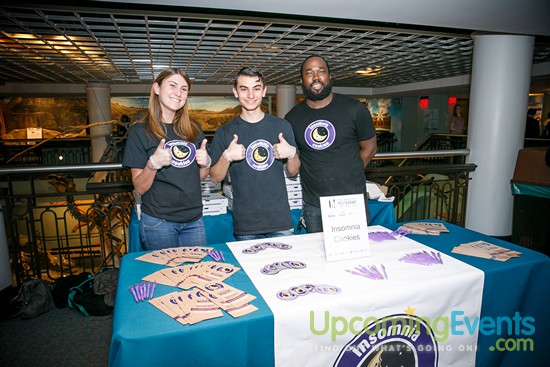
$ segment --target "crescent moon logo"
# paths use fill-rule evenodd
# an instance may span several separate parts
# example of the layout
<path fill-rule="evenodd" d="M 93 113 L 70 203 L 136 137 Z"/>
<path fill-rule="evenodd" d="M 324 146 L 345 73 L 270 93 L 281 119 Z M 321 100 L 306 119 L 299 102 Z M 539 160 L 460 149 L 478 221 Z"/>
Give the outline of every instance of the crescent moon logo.
<path fill-rule="evenodd" d="M 266 161 L 267 160 L 269 155 L 267 149 L 264 147 L 260 146 L 255 149 L 254 148 L 253 156 L 254 160 L 258 163 L 262 163 Z"/>
<path fill-rule="evenodd" d="M 325 127 L 321 126 L 319 126 L 312 131 L 312 139 L 317 142 L 320 143 L 324 142 L 328 137 L 328 131 Z"/>
<path fill-rule="evenodd" d="M 172 152 L 173 156 L 179 159 L 184 159 L 188 157 L 190 153 L 190 151 L 188 147 L 183 145 L 174 145 L 172 148 Z"/>
<path fill-rule="evenodd" d="M 323 150 L 329 148 L 334 142 L 336 138 L 336 131 L 334 125 L 330 121 L 324 120 L 316 120 L 308 125 L 305 130 L 304 134 L 304 138 L 307 145 L 313 149 L 318 150 Z"/>
<path fill-rule="evenodd" d="M 252 142 L 246 149 L 246 161 L 249 166 L 253 169 L 257 171 L 263 171 L 269 168 L 273 163 L 275 161 L 273 153 L 273 147 L 267 140 L 259 139 Z"/>
<path fill-rule="evenodd" d="M 190 166 L 195 160 L 196 148 L 194 144 L 186 141 L 180 140 L 172 140 L 165 143 L 165 149 L 169 149 L 172 157 L 171 166 L 178 168 L 182 168 Z"/>

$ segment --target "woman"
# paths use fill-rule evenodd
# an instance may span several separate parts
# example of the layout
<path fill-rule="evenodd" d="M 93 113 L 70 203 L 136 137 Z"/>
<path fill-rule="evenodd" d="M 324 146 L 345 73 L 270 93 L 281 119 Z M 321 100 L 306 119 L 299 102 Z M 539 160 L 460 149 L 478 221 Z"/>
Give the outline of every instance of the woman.
<path fill-rule="evenodd" d="M 455 105 L 453 109 L 453 112 L 452 117 L 450 123 L 450 132 L 453 134 L 465 134 L 465 125 L 464 120 L 462 116 L 462 107 L 459 105 Z"/>
<path fill-rule="evenodd" d="M 189 118 L 187 103 L 187 99 L 190 88 L 190 80 L 187 74 L 180 69 L 170 68 L 159 73 L 151 88 L 148 112 L 143 119 L 132 126 L 129 131 L 122 166 L 130 168 L 135 192 L 141 196 L 140 230 L 141 240 L 145 248 L 149 250 L 182 246 L 204 245 L 206 241 L 205 229 L 202 217 L 202 202 L 200 181 L 205 179 L 209 172 L 211 160 L 206 150 L 206 140 L 200 126 Z"/>

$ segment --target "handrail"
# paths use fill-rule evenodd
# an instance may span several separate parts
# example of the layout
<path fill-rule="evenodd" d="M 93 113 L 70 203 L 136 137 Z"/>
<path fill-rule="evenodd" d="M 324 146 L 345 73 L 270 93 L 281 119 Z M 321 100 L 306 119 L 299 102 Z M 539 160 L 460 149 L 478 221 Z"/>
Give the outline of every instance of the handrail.
<path fill-rule="evenodd" d="M 92 171 L 120 170 L 125 169 L 122 165 L 122 163 L 99 163 L 95 164 L 71 165 L 56 165 L 34 166 L 10 166 L 0 167 L 0 176 L 4 175 L 23 174 L 52 173 L 60 172 Z"/>
<path fill-rule="evenodd" d="M 384 152 L 376 153 L 372 159 L 374 160 L 391 159 L 419 158 L 434 157 L 461 156 L 467 156 L 471 153 L 469 149 L 450 149 L 448 150 L 441 150 L 419 151 L 390 152 Z"/>
<path fill-rule="evenodd" d="M 37 166 L 8 166 L 0 167 L 0 176 L 8 175 L 27 174 L 43 174 L 60 172 L 91 171 L 121 170 L 125 169 L 120 162 L 118 163 L 101 163 L 77 165 L 59 165 Z M 449 150 L 415 151 L 391 152 L 379 152 L 374 155 L 373 160 L 393 159 L 416 158 L 436 157 L 459 156 L 467 156 L 471 153 L 469 149 L 452 149 Z"/>

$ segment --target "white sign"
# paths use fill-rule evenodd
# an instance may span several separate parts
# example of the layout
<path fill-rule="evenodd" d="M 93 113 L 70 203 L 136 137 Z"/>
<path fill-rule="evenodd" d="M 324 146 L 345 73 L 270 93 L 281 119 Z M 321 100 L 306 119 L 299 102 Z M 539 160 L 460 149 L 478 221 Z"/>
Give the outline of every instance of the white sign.
<path fill-rule="evenodd" d="M 367 224 L 365 209 L 365 200 L 364 195 L 360 194 L 354 195 L 345 195 L 322 197 L 320 199 L 325 245 L 325 252 L 327 261 L 334 261 L 369 256 L 370 252 Z"/>

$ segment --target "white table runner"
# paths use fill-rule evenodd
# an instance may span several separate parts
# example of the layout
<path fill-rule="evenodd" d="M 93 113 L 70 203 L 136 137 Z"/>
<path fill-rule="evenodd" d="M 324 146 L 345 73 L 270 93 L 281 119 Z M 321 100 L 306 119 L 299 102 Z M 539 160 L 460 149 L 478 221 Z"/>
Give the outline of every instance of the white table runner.
<path fill-rule="evenodd" d="M 393 360 L 408 366 L 474 366 L 475 360 L 484 275 L 482 271 L 441 253 L 441 262 L 429 266 L 399 261 L 405 256 L 422 252 L 435 255 L 436 251 L 406 237 L 380 242 L 370 241 L 371 256 L 350 260 L 326 263 L 322 233 L 311 234 L 227 243 L 235 256 L 273 312 L 275 321 L 275 361 L 277 366 L 369 366 L 380 360 Z M 371 269 L 373 265 L 378 271 L 378 277 L 369 277 L 356 270 Z M 392 232 L 382 226 L 370 226 L 369 232 Z M 369 325 L 369 333 L 362 329 Z"/>

